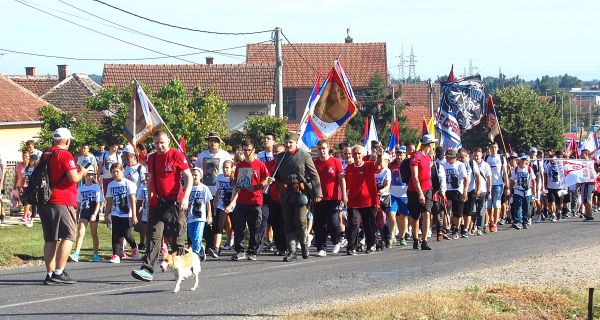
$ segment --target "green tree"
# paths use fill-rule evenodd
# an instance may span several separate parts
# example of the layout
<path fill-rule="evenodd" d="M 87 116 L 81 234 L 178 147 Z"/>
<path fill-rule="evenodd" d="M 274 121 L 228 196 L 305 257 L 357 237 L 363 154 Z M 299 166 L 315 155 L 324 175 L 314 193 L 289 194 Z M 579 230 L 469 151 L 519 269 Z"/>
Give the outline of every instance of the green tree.
<path fill-rule="evenodd" d="M 557 78 L 551 78 L 550 76 L 546 75 L 540 79 L 536 79 L 534 82 L 534 89 L 541 95 L 554 95 L 559 89 Z"/>
<path fill-rule="evenodd" d="M 582 85 L 582 81 L 576 77 L 575 76 L 571 76 L 565 73 L 565 75 L 560 78 L 559 87 L 564 89 L 568 89 L 572 88 L 579 87 Z"/>
<path fill-rule="evenodd" d="M 261 150 L 263 138 L 265 134 L 269 133 L 274 135 L 276 141 L 282 142 L 287 131 L 287 118 L 280 118 L 266 115 L 264 116 L 254 116 L 247 118 L 242 131 L 233 131 L 225 140 L 228 145 L 235 147 L 240 145 L 247 139 L 253 141 L 257 150 Z"/>
<path fill-rule="evenodd" d="M 92 110 L 105 112 L 108 116 L 104 117 L 102 121 L 102 125 L 100 133 L 94 141 L 87 141 L 91 143 L 97 143 L 101 142 L 108 143 L 125 143 L 126 139 L 123 133 L 125 127 L 125 123 L 131 103 L 131 96 L 133 88 L 133 81 L 129 86 L 121 89 L 115 87 L 103 88 L 96 96 L 88 98 L 87 107 Z M 85 121 L 85 118 L 80 118 L 76 121 Z"/>

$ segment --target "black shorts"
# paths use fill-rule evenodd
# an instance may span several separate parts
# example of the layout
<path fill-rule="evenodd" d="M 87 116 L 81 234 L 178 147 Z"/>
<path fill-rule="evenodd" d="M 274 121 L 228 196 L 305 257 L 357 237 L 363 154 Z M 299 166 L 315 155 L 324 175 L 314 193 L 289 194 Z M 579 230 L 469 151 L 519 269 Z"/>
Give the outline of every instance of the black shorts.
<path fill-rule="evenodd" d="M 431 212 L 433 204 L 432 190 L 430 189 L 424 192 L 425 203 L 421 204 L 419 201 L 419 196 L 417 192 L 411 191 L 407 191 L 408 202 L 408 206 L 410 217 L 416 220 L 420 219 L 422 213 Z"/>
<path fill-rule="evenodd" d="M 459 191 L 455 190 L 450 190 L 452 191 L 446 191 L 446 197 L 453 217 L 455 218 L 459 218 L 463 216 L 464 207 L 465 203 L 462 200 L 462 195 Z"/>
<path fill-rule="evenodd" d="M 556 202 L 557 205 L 561 205 L 562 203 L 562 197 L 558 195 L 559 189 L 548 189 L 547 198 L 549 203 L 550 202 Z"/>
<path fill-rule="evenodd" d="M 476 206 L 478 198 L 476 196 L 476 190 L 475 190 L 468 192 L 467 202 L 465 202 L 463 210 L 463 215 L 466 216 L 472 216 L 476 214 Z"/>

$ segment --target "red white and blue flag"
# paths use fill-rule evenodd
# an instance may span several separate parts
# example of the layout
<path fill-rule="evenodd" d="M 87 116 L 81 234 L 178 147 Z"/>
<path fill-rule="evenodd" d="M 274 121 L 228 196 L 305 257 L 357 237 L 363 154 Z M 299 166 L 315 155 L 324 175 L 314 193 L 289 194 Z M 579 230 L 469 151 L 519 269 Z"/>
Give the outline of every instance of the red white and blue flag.
<path fill-rule="evenodd" d="M 317 77 L 310 96 L 301 121 L 298 130 L 300 134 L 300 138 L 298 144 L 298 148 L 302 147 L 308 150 L 312 149 L 317 144 L 319 140 L 323 139 L 323 135 L 315 129 L 310 119 L 312 114 L 314 110 L 314 106 L 317 100 L 319 89 L 320 78 L 321 74 L 319 73 Z"/>
<path fill-rule="evenodd" d="M 369 123 L 368 129 L 364 138 L 364 145 L 366 152 L 367 155 L 371 154 L 371 145 L 373 141 L 378 141 L 378 136 L 375 125 L 374 118 L 375 117 L 371 116 L 370 125 Z"/>
<path fill-rule="evenodd" d="M 395 151 L 395 147 L 400 145 L 400 137 L 399 132 L 398 121 L 397 118 L 394 122 L 391 135 L 390 140 L 387 146 L 386 151 L 394 153 Z"/>

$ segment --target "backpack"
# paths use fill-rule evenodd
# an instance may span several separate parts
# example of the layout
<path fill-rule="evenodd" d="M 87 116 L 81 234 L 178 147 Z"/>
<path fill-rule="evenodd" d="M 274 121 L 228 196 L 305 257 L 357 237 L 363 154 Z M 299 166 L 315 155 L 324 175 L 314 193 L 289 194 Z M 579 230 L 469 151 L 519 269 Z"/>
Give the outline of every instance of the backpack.
<path fill-rule="evenodd" d="M 52 187 L 50 184 L 50 179 L 48 169 L 48 164 L 50 160 L 60 149 L 56 149 L 46 159 L 42 156 L 39 163 L 35 168 L 29 179 L 27 187 L 23 190 L 23 196 L 26 203 L 33 205 L 42 205 L 47 203 L 52 194 Z M 57 183 L 58 185 L 64 177 L 64 174 Z"/>
<path fill-rule="evenodd" d="M 404 183 L 408 184 L 410 180 L 411 174 L 410 165 L 409 160 L 410 162 L 410 158 L 406 158 L 408 159 L 404 159 L 400 165 L 400 173 L 403 184 Z M 421 158 L 421 153 L 417 151 L 418 157 L 418 162 L 420 162 Z"/>
<path fill-rule="evenodd" d="M 432 188 L 435 193 L 441 189 L 441 182 L 439 176 L 439 170 L 444 170 L 439 168 L 440 164 L 435 160 L 433 161 L 434 165 L 432 167 L 431 174 Z"/>

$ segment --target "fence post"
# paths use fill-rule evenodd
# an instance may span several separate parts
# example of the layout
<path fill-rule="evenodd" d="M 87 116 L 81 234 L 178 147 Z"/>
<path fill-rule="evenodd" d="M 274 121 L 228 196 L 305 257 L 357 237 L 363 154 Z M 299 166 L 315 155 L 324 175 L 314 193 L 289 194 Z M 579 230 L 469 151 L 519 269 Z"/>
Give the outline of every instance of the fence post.
<path fill-rule="evenodd" d="M 587 319 L 589 320 L 593 320 L 593 302 L 594 288 L 589 288 L 588 299 L 588 315 Z"/>

